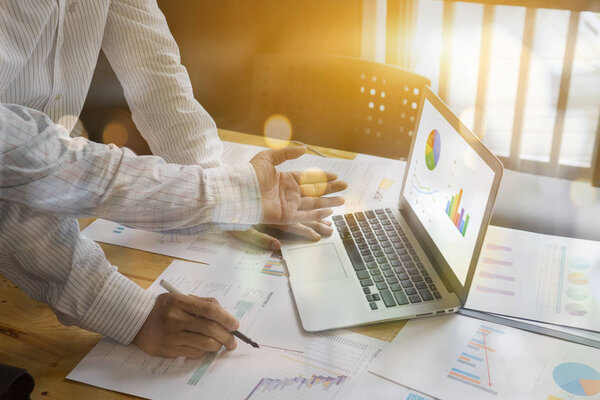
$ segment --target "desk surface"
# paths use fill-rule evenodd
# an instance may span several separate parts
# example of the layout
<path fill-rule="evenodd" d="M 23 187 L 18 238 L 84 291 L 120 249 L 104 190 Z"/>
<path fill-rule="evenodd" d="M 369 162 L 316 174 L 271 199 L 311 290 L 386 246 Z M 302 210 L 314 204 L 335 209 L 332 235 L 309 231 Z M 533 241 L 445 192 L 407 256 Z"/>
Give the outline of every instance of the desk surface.
<path fill-rule="evenodd" d="M 35 378 L 35 387 L 31 398 L 38 399 L 52 398 L 61 399 L 122 399 L 134 397 L 71 381 L 64 379 L 67 375 L 101 338 L 100 335 L 74 327 L 67 327 L 60 324 L 49 307 L 28 297 L 7 279 L 0 275 L 0 351 L 0 362 L 26 369 Z M 112 264 L 119 267 L 120 272 L 146 289 L 175 258 L 122 247 L 100 243 L 107 257 Z M 404 320 L 355 328 L 354 331 L 385 340 L 391 341 L 404 325 Z M 262 146 L 266 146 L 265 138 L 220 129 L 219 134 L 223 140 Z M 352 159 L 356 154 L 347 152 L 316 147 L 329 156 Z M 81 219 L 80 224 L 83 230 L 93 219 Z"/>

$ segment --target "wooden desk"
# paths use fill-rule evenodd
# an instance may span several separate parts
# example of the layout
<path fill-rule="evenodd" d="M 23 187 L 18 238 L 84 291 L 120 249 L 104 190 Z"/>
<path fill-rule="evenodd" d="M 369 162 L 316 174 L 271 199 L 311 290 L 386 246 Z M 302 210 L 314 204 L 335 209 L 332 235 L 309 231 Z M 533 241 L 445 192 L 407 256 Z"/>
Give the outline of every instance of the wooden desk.
<path fill-rule="evenodd" d="M 0 346 L 0 362 L 26 369 L 35 378 L 35 387 L 32 395 L 32 399 L 125 399 L 134 397 L 71 381 L 64 379 L 67 375 L 101 338 L 101 336 L 75 327 L 66 327 L 60 324 L 49 307 L 26 296 L 22 291 L 0 274 Z M 100 243 L 107 257 L 112 264 L 119 267 L 120 272 L 144 288 L 148 287 L 175 258 L 117 246 Z M 355 328 L 354 331 L 385 340 L 391 341 L 404 325 L 405 321 L 400 321 Z M 265 138 L 220 129 L 219 134 L 223 140 L 262 146 L 267 146 Z M 352 159 L 356 154 L 343 151 L 333 150 L 317 147 L 321 151 L 329 156 Z M 79 221 L 82 229 L 94 220 L 87 218 Z"/>

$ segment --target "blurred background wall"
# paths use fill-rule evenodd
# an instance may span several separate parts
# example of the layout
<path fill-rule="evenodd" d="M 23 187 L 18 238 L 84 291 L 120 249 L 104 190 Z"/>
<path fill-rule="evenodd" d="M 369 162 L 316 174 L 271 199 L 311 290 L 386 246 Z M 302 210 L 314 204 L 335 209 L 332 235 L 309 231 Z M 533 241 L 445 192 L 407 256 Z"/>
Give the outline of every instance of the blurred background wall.
<path fill-rule="evenodd" d="M 361 53 L 362 0 L 228 0 L 210 1 L 158 0 L 159 5 L 166 17 L 173 36 L 179 45 L 183 65 L 188 69 L 196 98 L 213 117 L 219 128 L 247 131 L 250 105 L 252 64 L 254 55 L 264 53 L 320 53 L 359 57 Z M 123 142 L 117 144 L 129 147 L 140 154 L 149 154 L 149 149 L 132 122 L 122 89 L 105 57 L 101 53 L 81 120 L 90 138 L 99 142 L 103 142 L 103 133 L 110 122 L 118 125 L 118 129 L 127 131 L 127 135 L 121 135 Z M 109 135 L 115 129 L 107 129 L 107 142 L 114 142 L 115 135 Z"/>

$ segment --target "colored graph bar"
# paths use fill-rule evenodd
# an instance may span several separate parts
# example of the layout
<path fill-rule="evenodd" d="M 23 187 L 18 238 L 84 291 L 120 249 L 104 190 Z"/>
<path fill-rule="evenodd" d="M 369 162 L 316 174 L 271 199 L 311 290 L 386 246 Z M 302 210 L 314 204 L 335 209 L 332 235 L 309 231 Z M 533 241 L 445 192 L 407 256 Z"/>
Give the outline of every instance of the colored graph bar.
<path fill-rule="evenodd" d="M 254 304 L 254 303 L 242 300 L 239 300 L 234 307 L 236 311 L 235 316 L 235 318 L 239 320 L 243 318 L 245 314 L 253 308 Z"/>
<path fill-rule="evenodd" d="M 476 360 L 480 362 L 483 361 L 481 358 L 474 356 L 468 353 L 463 352 L 462 355 L 463 356 L 468 357 L 470 359 Z"/>
<path fill-rule="evenodd" d="M 201 363 L 190 378 L 187 383 L 189 385 L 196 386 L 199 382 L 210 366 L 218 354 L 215 352 L 213 353 L 207 353 L 202 359 Z"/>
<path fill-rule="evenodd" d="M 503 265 L 507 266 L 511 266 L 513 265 L 511 261 L 507 261 L 499 260 L 487 257 L 482 260 L 482 263 L 488 264 Z"/>
<path fill-rule="evenodd" d="M 512 250 L 512 248 L 508 246 L 505 246 L 489 243 L 486 245 L 486 249 L 491 250 L 507 251 L 511 252 Z"/>
<path fill-rule="evenodd" d="M 494 332 L 499 334 L 504 336 L 505 332 L 498 329 L 494 328 L 484 325 L 480 325 L 480 328 L 485 330 Z"/>
<path fill-rule="evenodd" d="M 497 294 L 511 296 L 515 296 L 516 292 L 492 288 L 480 285 L 477 285 L 475 289 L 481 292 Z"/>
<path fill-rule="evenodd" d="M 492 273 L 485 271 L 481 271 L 479 275 L 481 278 L 496 279 L 509 281 L 513 282 L 515 281 L 515 277 L 497 274 Z"/>
<path fill-rule="evenodd" d="M 460 208 L 460 203 L 462 198 L 463 190 L 461 187 L 458 194 L 452 196 L 451 200 L 448 201 L 446 205 L 445 211 L 448 216 L 452 222 L 464 238 L 466 231 L 470 217 L 469 214 L 466 213 L 464 208 Z"/>

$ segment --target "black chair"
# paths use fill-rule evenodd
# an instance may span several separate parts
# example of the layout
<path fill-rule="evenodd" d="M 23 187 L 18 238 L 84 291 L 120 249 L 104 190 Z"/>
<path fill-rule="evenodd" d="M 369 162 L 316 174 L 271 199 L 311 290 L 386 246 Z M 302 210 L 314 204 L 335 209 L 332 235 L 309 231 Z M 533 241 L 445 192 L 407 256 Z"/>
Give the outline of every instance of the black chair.
<path fill-rule="evenodd" d="M 292 139 L 312 144 L 398 159 L 407 157 L 416 123 L 417 108 L 422 94 L 422 88 L 430 83 L 427 78 L 394 66 L 349 57 L 326 55 L 278 55 L 266 54 L 257 56 L 254 61 L 252 100 L 252 118 L 255 131 L 262 132 L 265 121 L 274 114 L 281 114 L 288 118 L 292 127 Z"/>

